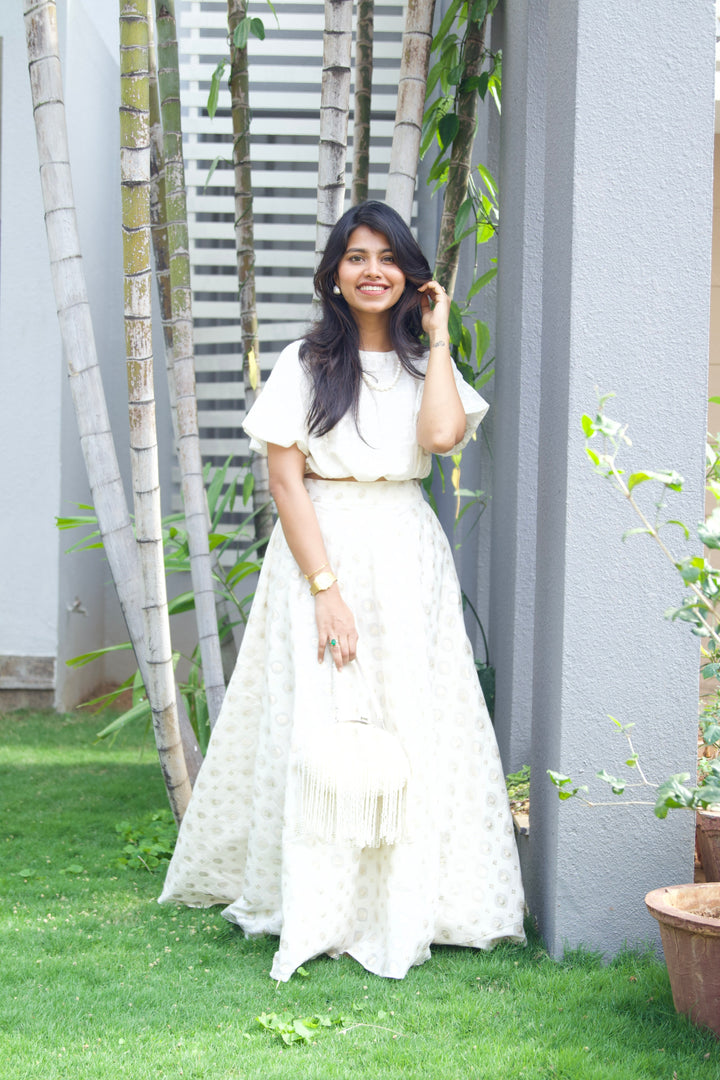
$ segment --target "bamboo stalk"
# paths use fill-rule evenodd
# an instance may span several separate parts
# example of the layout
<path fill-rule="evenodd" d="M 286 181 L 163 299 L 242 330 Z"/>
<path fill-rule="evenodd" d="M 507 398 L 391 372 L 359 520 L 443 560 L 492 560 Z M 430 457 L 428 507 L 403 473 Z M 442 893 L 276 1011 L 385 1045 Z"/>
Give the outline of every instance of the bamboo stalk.
<path fill-rule="evenodd" d="M 148 9 L 149 40 L 148 59 L 149 81 L 150 162 L 150 207 L 155 275 L 159 298 L 165 350 L 165 362 L 175 448 L 177 452 L 178 436 L 177 405 L 173 363 L 172 307 L 167 225 L 166 182 L 162 124 L 155 57 L 154 26 L 154 13 L 151 5 Z"/>
<path fill-rule="evenodd" d="M 163 128 L 172 319 L 173 357 L 178 423 L 178 449 L 199 641 L 210 722 L 213 727 L 219 713 L 225 690 L 219 641 L 207 527 L 207 511 L 200 449 L 194 363 L 194 352 L 189 249 L 180 110 L 178 56 L 173 0 L 156 0 L 156 21 L 158 45 L 158 72 Z"/>
<path fill-rule="evenodd" d="M 435 263 L 435 277 L 452 297 L 458 272 L 460 244 L 455 242 L 455 226 L 459 209 L 467 196 L 468 183 L 472 162 L 472 151 L 477 123 L 478 92 L 475 88 L 457 94 L 456 111 L 459 122 L 459 129 L 452 146 L 447 182 L 444 189 L 443 205 Z M 480 75 L 485 54 L 484 45 L 487 17 L 480 24 L 470 21 L 467 26 L 463 50 L 463 80 Z"/>
<path fill-rule="evenodd" d="M 161 765 L 176 821 L 180 822 L 192 792 L 182 753 L 175 699 L 174 674 L 165 578 L 153 372 L 150 245 L 150 167 L 147 0 L 120 0 L 120 45 L 121 101 L 120 110 L 122 219 L 124 267 L 124 308 L 130 442 L 136 538 L 139 548 L 148 667 L 147 695 L 151 708 L 157 745 L 162 748 Z"/>
<path fill-rule="evenodd" d="M 355 86 L 353 132 L 353 158 L 351 200 L 352 206 L 367 200 L 369 191 L 369 159 L 373 64 L 374 0 L 358 0 L 357 9 L 355 55 Z"/>
<path fill-rule="evenodd" d="M 249 87 L 247 46 L 240 48 L 235 46 L 233 37 L 236 26 L 247 14 L 247 0 L 227 0 L 231 65 L 230 78 L 231 106 L 233 130 L 233 152 L 235 215 L 235 235 L 241 327 L 242 367 L 245 404 L 250 409 L 261 389 L 259 360 L 260 350 L 256 304 L 254 227 L 251 164 Z M 260 537 L 269 536 L 273 526 L 273 516 L 270 497 L 267 458 L 254 453 L 251 464 L 254 479 L 253 504 L 260 510 L 256 519 L 256 530 Z"/>
<path fill-rule="evenodd" d="M 409 0 L 404 28 L 396 114 L 385 200 L 410 224 L 417 173 L 431 44 L 435 0 Z"/>
<path fill-rule="evenodd" d="M 29 69 L 51 271 L 64 354 L 67 361 L 71 392 L 93 504 L 116 591 L 143 679 L 148 675 L 148 665 L 145 651 L 139 559 L 114 445 L 99 366 L 80 248 L 70 168 L 54 0 L 26 0 L 24 8 Z M 202 759 L 195 740 L 185 751 L 187 766 L 195 771 Z M 165 753 L 166 743 L 159 745 L 159 753 Z"/>
<path fill-rule="evenodd" d="M 342 214 L 345 192 L 345 179 L 350 82 L 353 0 L 325 0 L 325 24 L 323 42 L 323 64 L 320 117 L 320 140 L 319 144 L 316 248 L 316 263 L 320 262 L 330 231 Z"/>

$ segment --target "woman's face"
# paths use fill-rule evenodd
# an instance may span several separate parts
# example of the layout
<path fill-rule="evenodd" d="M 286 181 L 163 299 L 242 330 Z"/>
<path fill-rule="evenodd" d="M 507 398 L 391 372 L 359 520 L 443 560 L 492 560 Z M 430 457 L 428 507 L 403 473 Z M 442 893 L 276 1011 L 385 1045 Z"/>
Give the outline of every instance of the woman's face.
<path fill-rule="evenodd" d="M 335 280 L 355 319 L 389 311 L 400 299 L 405 288 L 406 277 L 395 261 L 386 236 L 363 225 L 354 229 L 349 238 L 347 246 L 336 271 Z"/>

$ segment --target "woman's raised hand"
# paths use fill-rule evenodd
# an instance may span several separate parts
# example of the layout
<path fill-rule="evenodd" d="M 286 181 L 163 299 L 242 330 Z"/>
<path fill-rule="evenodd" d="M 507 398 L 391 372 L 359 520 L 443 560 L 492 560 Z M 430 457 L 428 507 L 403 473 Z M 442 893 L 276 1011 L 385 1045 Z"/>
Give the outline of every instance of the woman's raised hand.
<path fill-rule="evenodd" d="M 317 593 L 315 597 L 315 609 L 318 634 L 318 662 L 323 663 L 326 648 L 330 647 L 331 657 L 338 670 L 356 658 L 356 649 L 358 637 L 353 614 L 341 597 L 337 582 L 332 587 Z"/>
<path fill-rule="evenodd" d="M 419 287 L 418 291 L 421 295 L 422 325 L 423 331 L 428 334 L 437 333 L 447 334 L 450 309 L 450 299 L 443 287 L 436 281 L 432 280 Z"/>

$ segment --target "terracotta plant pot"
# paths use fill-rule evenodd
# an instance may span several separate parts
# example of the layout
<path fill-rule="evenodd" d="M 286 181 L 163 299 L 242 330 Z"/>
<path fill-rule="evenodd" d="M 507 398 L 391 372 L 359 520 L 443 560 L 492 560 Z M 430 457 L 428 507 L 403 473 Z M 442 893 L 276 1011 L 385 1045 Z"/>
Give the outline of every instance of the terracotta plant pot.
<path fill-rule="evenodd" d="M 688 1014 L 696 1025 L 708 1027 L 720 1039 L 720 883 L 711 882 L 697 885 L 682 885 L 657 889 L 647 894 L 645 901 L 651 915 L 658 920 L 676 1011 Z"/>
<path fill-rule="evenodd" d="M 697 846 L 705 877 L 706 882 L 720 882 L 720 812 L 708 811 L 698 811 L 696 816 L 697 830 Z"/>

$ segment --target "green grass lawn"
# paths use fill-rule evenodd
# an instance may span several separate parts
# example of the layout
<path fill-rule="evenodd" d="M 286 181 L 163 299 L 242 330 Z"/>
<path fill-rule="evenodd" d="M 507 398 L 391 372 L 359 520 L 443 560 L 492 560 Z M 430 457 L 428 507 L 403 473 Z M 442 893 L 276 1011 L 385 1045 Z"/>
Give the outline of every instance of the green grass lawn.
<path fill-rule="evenodd" d="M 128 735 L 111 747 L 92 742 L 99 723 L 85 716 L 17 713 L 0 717 L 0 803 L 2 810 L 0 1016 L 0 1077 L 15 1080 L 85 1080 L 167 1078 L 191 1080 L 245 1080 L 249 1078 L 492 1078 L 498 1080 L 720 1080 L 720 1043 L 674 1013 L 665 966 L 653 956 L 627 952 L 607 966 L 595 956 L 577 953 L 556 964 L 532 931 L 528 948 L 503 947 L 489 954 L 454 948 L 435 948 L 432 960 L 399 982 L 372 977 L 349 958 L 316 960 L 278 989 L 268 976 L 275 940 L 248 941 L 214 909 L 190 910 L 155 904 L 162 879 L 139 864 L 128 870 L 119 865 L 123 844 L 114 827 L 121 820 L 137 821 L 166 803 L 152 746 L 142 753 Z M 261 1013 L 287 1014 L 288 1020 L 319 1015 L 334 1023 L 320 1028 L 310 1044 L 287 1045 L 256 1021 Z"/>

